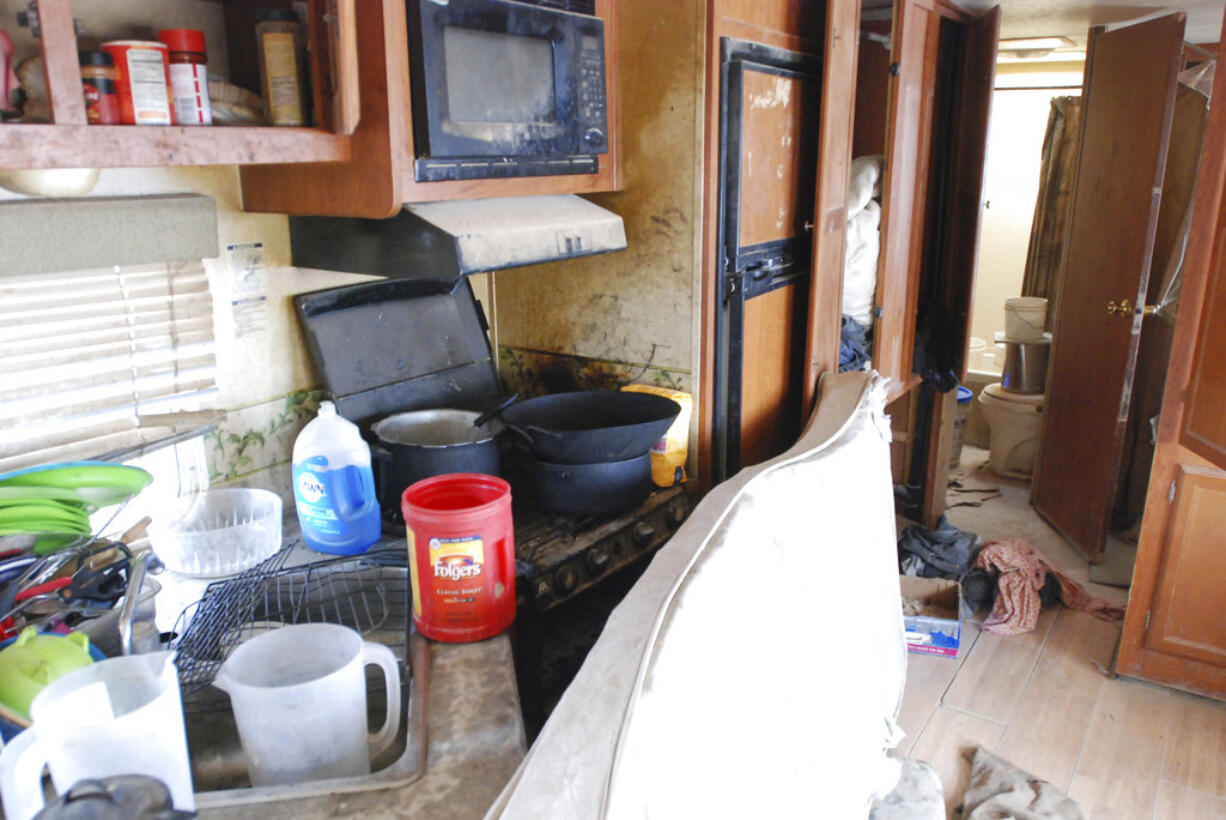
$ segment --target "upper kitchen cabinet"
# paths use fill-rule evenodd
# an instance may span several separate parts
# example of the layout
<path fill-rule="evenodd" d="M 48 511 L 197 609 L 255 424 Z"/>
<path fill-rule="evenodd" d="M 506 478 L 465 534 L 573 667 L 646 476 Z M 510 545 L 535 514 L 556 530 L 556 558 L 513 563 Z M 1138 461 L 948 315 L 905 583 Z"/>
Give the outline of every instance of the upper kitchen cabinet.
<path fill-rule="evenodd" d="M 607 192 L 619 188 L 616 85 L 617 45 L 614 0 L 533 0 L 511 4 L 497 0 L 413 0 L 357 3 L 356 24 L 361 111 L 348 159 L 313 166 L 269 165 L 243 167 L 242 182 L 245 210 L 307 215 L 382 218 L 392 216 L 407 202 L 549 194 Z"/>
<path fill-rule="evenodd" d="M 50 123 L 0 122 L 0 165 L 11 168 L 120 167 L 293 163 L 336 163 L 348 159 L 359 109 L 355 17 L 356 0 L 309 0 L 301 23 L 310 57 L 304 59 L 304 82 L 311 91 L 306 105 L 314 111 L 315 127 L 278 127 L 262 125 L 89 125 L 83 99 L 79 53 L 109 40 L 149 39 L 162 28 L 192 28 L 206 32 L 208 74 L 227 77 L 234 85 L 260 89 L 256 51 L 255 4 L 243 2 L 169 2 L 154 4 L 108 0 L 37 0 L 29 5 L 31 28 L 13 29 L 13 19 L 5 19 L 5 29 L 13 32 L 19 60 L 41 54 L 45 68 L 46 100 Z M 289 8 L 290 2 L 270 0 L 258 6 Z M 9 10 L 24 4 L 9 2 Z"/>

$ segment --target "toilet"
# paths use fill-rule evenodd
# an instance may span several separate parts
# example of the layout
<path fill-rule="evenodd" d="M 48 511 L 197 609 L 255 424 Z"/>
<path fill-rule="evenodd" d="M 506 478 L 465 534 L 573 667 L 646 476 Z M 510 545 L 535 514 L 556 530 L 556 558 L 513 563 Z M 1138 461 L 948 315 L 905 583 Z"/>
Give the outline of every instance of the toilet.
<path fill-rule="evenodd" d="M 979 396 L 980 409 L 989 426 L 990 459 L 989 467 L 993 473 L 1005 477 L 1030 479 L 1038 455 L 1045 395 L 1041 393 L 1026 394 L 1007 391 L 1000 382 L 985 385 Z"/>

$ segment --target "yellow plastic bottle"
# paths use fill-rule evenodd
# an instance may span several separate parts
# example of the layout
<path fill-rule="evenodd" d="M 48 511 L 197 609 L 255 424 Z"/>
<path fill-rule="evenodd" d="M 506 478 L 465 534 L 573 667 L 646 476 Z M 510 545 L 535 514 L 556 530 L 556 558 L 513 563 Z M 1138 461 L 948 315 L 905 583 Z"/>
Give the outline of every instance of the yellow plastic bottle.
<path fill-rule="evenodd" d="M 688 443 L 690 420 L 692 409 L 692 396 L 686 392 L 652 385 L 634 384 L 621 387 L 622 391 L 649 393 L 659 395 L 674 401 L 681 406 L 681 411 L 664 435 L 652 448 L 651 455 L 653 482 L 660 487 L 670 487 L 686 481 L 685 466 L 688 455 Z"/>

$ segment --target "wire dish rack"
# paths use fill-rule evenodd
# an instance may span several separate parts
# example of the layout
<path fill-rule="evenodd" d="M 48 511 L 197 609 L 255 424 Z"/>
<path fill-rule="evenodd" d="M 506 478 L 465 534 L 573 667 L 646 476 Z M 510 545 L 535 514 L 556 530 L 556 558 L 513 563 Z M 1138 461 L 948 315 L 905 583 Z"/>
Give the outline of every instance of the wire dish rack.
<path fill-rule="evenodd" d="M 179 621 L 192 617 L 175 646 L 198 811 L 404 786 L 421 777 L 426 757 L 425 711 L 428 694 L 430 655 L 427 641 L 411 630 L 407 552 L 403 547 L 375 550 L 357 556 L 335 558 L 297 566 L 286 566 L 292 544 L 242 575 L 208 585 L 200 602 Z M 258 633 L 290 624 L 332 622 L 353 628 L 368 640 L 388 645 L 403 665 L 400 692 L 387 692 L 381 675 L 367 675 L 369 715 L 382 716 L 388 697 L 401 698 L 402 726 L 393 745 L 371 761 L 371 775 L 272 786 L 252 786 L 227 695 L 209 685 L 233 647 Z"/>
<path fill-rule="evenodd" d="M 188 625 L 175 645 L 181 690 L 185 698 L 211 684 L 220 666 L 236 646 L 259 632 L 284 625 L 319 622 L 341 624 L 354 629 L 368 639 L 389 645 L 403 659 L 409 628 L 407 554 L 403 548 L 378 550 L 351 557 L 343 557 L 288 567 L 284 566 L 293 548 L 292 543 L 260 564 L 233 578 L 210 584 L 194 610 L 180 616 L 180 624 L 190 615 Z"/>

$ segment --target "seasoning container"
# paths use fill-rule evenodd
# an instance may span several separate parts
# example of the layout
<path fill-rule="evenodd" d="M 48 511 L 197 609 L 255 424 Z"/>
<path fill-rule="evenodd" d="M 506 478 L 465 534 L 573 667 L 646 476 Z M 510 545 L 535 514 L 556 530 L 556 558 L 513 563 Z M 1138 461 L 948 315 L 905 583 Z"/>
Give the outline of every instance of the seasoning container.
<path fill-rule="evenodd" d="M 169 50 L 164 43 L 153 41 L 121 40 L 102 43 L 101 49 L 112 57 L 117 75 L 117 91 L 121 123 L 141 125 L 166 125 L 175 123 L 168 90 Z"/>
<path fill-rule="evenodd" d="M 207 67 L 207 55 L 203 31 L 188 29 L 170 29 L 157 32 L 158 40 L 169 48 L 169 81 L 174 108 L 175 119 L 179 125 L 212 125 L 212 113 L 208 90 Z"/>
<path fill-rule="evenodd" d="M 90 124 L 108 125 L 120 123 L 120 110 L 116 87 L 117 76 L 111 55 L 101 51 L 84 51 L 79 54 L 84 99 L 87 119 Z"/>
<path fill-rule="evenodd" d="M 266 120 L 269 124 L 281 126 L 301 126 L 306 124 L 306 111 L 304 87 L 304 53 L 303 30 L 295 12 L 287 9 L 259 9 L 256 14 L 257 23 L 255 27 L 258 57 Z"/>

